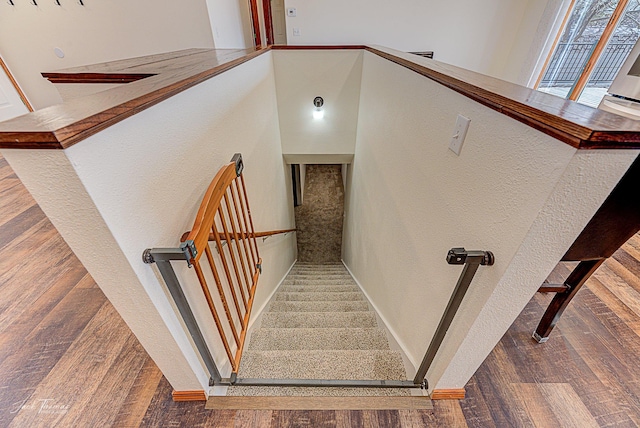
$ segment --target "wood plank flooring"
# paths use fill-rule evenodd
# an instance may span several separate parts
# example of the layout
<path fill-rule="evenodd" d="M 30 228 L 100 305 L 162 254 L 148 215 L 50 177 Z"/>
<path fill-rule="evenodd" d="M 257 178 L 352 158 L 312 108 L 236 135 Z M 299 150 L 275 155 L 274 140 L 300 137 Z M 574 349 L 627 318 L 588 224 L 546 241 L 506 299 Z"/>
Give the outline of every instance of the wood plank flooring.
<path fill-rule="evenodd" d="M 635 236 L 598 270 L 570 305 L 547 343 L 539 345 L 530 337 L 552 295 L 536 295 L 467 385 L 467 398 L 460 401 L 435 401 L 435 410 L 336 411 L 206 410 L 203 403 L 172 403 L 170 385 L 19 181 L 4 159 L 0 157 L 0 427 L 416 427 L 431 426 L 454 427 L 557 427 L 640 426 L 640 236 Z M 567 276 L 570 265 L 560 264 L 551 276 Z"/>

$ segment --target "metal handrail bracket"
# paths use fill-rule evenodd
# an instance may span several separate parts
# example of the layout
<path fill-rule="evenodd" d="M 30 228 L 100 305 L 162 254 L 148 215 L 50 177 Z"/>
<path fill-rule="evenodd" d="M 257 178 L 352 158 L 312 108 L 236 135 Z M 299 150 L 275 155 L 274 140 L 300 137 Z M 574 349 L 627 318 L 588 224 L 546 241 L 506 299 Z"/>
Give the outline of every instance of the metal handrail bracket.
<path fill-rule="evenodd" d="M 184 293 L 171 263 L 172 260 L 187 261 L 190 268 L 190 254 L 189 245 L 186 243 L 179 248 L 158 248 L 146 249 L 143 254 L 143 261 L 147 264 L 156 264 L 188 330 L 201 357 L 209 373 L 209 386 L 221 383 L 222 377 L 212 356 Z"/>
<path fill-rule="evenodd" d="M 493 253 L 489 251 L 468 251 L 463 248 L 452 248 L 447 255 L 447 263 L 457 265 L 465 265 L 433 337 L 414 379 L 414 384 L 419 384 L 423 382 L 430 367 L 462 302 L 472 280 L 479 266 L 484 265 L 490 266 L 494 264 L 495 259 Z"/>

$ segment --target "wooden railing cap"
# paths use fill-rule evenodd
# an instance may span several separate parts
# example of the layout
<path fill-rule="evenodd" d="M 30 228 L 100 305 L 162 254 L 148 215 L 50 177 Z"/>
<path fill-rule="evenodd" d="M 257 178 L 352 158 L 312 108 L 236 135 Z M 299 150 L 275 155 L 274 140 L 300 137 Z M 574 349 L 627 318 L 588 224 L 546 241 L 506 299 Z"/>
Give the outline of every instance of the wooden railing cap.
<path fill-rule="evenodd" d="M 349 45 L 320 46 L 275 46 L 232 50 L 206 49 L 191 49 L 75 68 L 42 74 L 54 82 L 99 83 L 126 83 L 126 85 L 78 98 L 0 123 L 0 149 L 64 149 L 116 123 L 176 94 L 271 50 L 337 50 L 352 49 L 365 50 L 439 83 L 473 100 L 579 149 L 640 149 L 640 122 L 477 73 L 429 59 L 379 46 Z"/>

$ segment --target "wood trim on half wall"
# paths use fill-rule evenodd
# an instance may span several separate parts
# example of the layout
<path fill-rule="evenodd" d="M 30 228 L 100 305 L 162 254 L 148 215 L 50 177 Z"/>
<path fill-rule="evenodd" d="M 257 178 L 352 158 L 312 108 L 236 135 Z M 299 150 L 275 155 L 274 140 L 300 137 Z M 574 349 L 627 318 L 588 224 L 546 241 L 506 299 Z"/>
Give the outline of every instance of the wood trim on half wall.
<path fill-rule="evenodd" d="M 459 400 L 465 398 L 465 388 L 460 388 L 458 389 L 434 389 L 430 396 L 431 400 Z"/>
<path fill-rule="evenodd" d="M 172 398 L 174 402 L 197 401 L 207 401 L 207 396 L 204 390 L 198 390 L 176 391 L 174 390 L 172 393 Z"/>

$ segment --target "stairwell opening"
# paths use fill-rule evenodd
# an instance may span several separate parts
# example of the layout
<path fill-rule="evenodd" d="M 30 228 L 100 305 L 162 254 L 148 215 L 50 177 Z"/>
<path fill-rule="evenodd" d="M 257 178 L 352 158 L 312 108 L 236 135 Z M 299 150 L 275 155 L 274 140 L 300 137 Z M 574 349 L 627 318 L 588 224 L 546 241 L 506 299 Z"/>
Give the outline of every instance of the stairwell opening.
<path fill-rule="evenodd" d="M 297 170 L 297 181 L 294 174 L 294 193 L 298 203 L 295 207 L 295 219 L 297 231 L 298 262 L 302 263 L 320 264 L 341 262 L 341 256 L 344 210 L 344 188 L 342 174 L 342 165 L 310 164 L 300 166 Z"/>

